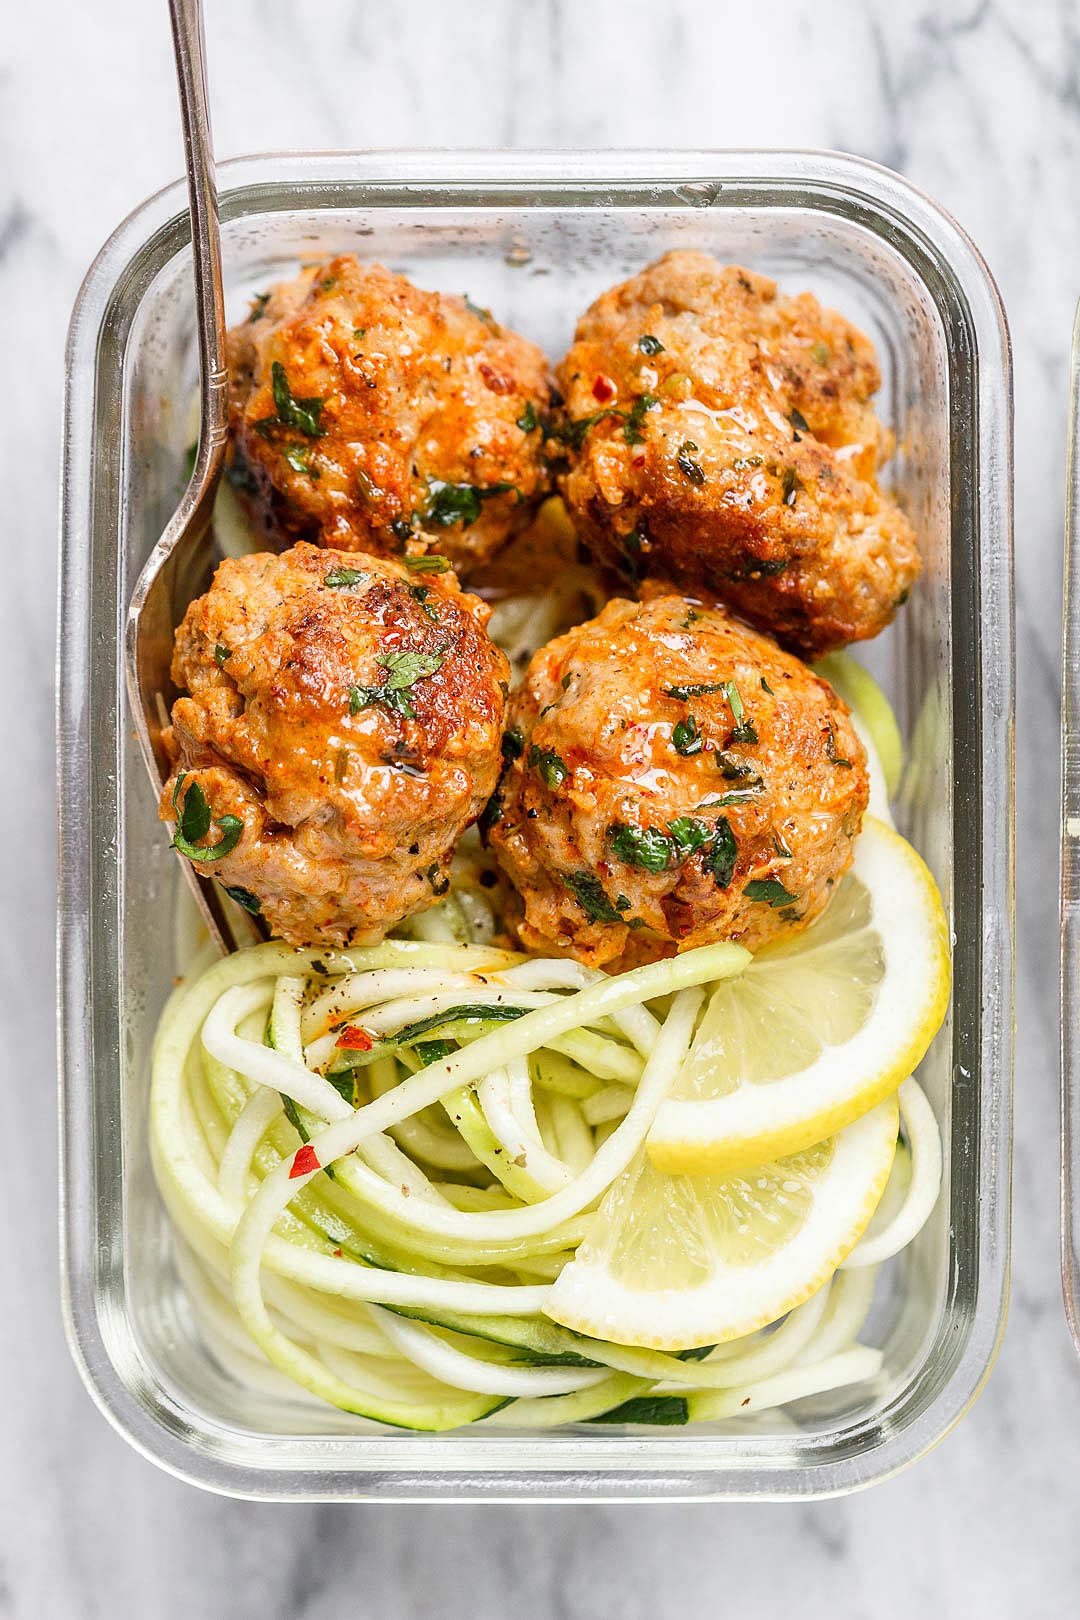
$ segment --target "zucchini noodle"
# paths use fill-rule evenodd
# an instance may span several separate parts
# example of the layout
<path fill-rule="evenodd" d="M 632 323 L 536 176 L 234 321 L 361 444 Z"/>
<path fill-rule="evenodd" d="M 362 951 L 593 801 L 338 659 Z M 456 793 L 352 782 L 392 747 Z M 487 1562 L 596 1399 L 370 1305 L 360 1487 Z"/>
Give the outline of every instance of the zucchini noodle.
<path fill-rule="evenodd" d="M 937 1201 L 942 1179 L 942 1152 L 940 1135 L 933 1112 L 920 1086 L 910 1078 L 901 1083 L 898 1095 L 902 1123 L 906 1134 L 910 1165 L 906 1190 L 901 1205 L 887 1222 L 869 1231 L 843 1263 L 846 1269 L 876 1266 L 904 1249 L 924 1226 Z"/>
<path fill-rule="evenodd" d="M 542 1315 L 548 1288 L 575 1253 L 607 1188 L 634 1159 L 690 1046 L 708 987 L 742 971 L 749 956 L 736 945 L 713 945 L 612 977 L 564 960 L 530 959 L 480 943 L 398 938 L 364 950 L 320 953 L 261 943 L 216 963 L 173 993 L 155 1044 L 151 1123 L 154 1170 L 180 1241 L 180 1272 L 197 1329 L 225 1372 L 255 1390 L 333 1404 L 361 1421 L 438 1431 L 481 1421 L 500 1428 L 550 1428 L 579 1422 L 720 1422 L 870 1379 L 881 1369 L 881 1352 L 856 1343 L 870 1307 L 878 1262 L 908 1243 L 933 1206 L 942 1170 L 934 1114 L 913 1080 L 900 1091 L 905 1144 L 873 1225 L 841 1271 L 782 1321 L 693 1358 L 617 1344 L 564 1329 Z"/>

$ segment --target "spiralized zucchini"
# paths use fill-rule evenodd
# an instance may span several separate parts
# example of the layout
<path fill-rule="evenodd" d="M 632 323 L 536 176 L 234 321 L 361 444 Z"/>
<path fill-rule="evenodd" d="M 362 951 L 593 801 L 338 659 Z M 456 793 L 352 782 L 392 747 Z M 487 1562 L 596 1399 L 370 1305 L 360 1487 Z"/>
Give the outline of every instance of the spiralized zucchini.
<path fill-rule="evenodd" d="M 182 1273 L 200 1330 L 226 1372 L 275 1395 L 290 1388 L 375 1422 L 438 1431 L 483 1420 L 499 1426 L 544 1427 L 590 1421 L 682 1423 L 736 1417 L 874 1375 L 881 1352 L 855 1343 L 870 1307 L 876 1263 L 909 1240 L 931 1209 L 940 1175 L 940 1149 L 932 1114 L 913 1080 L 900 1098 L 911 1151 L 900 1155 L 878 1218 L 841 1273 L 781 1323 L 694 1359 L 592 1339 L 559 1327 L 541 1315 L 547 1289 L 574 1252 L 602 1195 L 635 1156 L 690 1041 L 707 986 L 741 971 L 748 955 L 737 946 L 715 945 L 610 978 L 567 961 L 527 958 L 486 945 L 398 939 L 348 954 L 295 950 L 273 942 L 241 951 L 180 985 L 162 1017 L 154 1054 L 151 1129 L 155 1173 L 182 1244 Z"/>

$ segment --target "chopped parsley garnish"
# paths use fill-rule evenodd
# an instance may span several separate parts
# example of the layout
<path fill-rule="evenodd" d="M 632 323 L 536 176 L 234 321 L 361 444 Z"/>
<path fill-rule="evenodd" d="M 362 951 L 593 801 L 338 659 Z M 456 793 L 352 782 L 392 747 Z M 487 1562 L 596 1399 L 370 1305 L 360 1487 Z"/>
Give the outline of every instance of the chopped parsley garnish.
<path fill-rule="evenodd" d="M 539 424 L 539 417 L 531 400 L 526 403 L 521 415 L 516 421 L 516 426 L 526 434 L 535 430 Z"/>
<path fill-rule="evenodd" d="M 775 695 L 773 690 L 763 675 L 760 680 L 760 688 L 771 695 Z"/>
<path fill-rule="evenodd" d="M 622 420 L 624 413 L 614 408 L 604 408 L 588 416 L 564 423 L 551 435 L 574 449 L 580 449 L 589 430 L 602 421 L 609 418 Z"/>
<path fill-rule="evenodd" d="M 431 478 L 428 482 L 428 501 L 424 514 L 426 522 L 439 528 L 448 528 L 460 523 L 467 527 L 476 522 L 481 514 L 483 500 L 515 488 L 512 484 L 501 482 L 488 486 L 477 486 L 465 483 L 451 483 Z"/>
<path fill-rule="evenodd" d="M 457 1023 L 482 1024 L 512 1021 L 526 1014 L 527 1008 L 502 1004 L 490 1006 L 462 1004 L 420 1018 L 377 1040 L 370 1050 L 355 1048 L 339 1048 L 330 1066 L 334 1073 L 366 1067 L 385 1053 L 407 1047 L 419 1048 L 419 1038 L 443 1027 Z M 456 1047 L 443 1051 L 446 1041 L 437 1039 L 424 1044 L 430 1048 L 441 1048 L 437 1053 L 432 1051 L 426 1062 L 434 1062 L 452 1054 Z M 437 865 L 423 874 L 430 879 L 432 870 L 438 871 Z"/>
<path fill-rule="evenodd" d="M 796 500 L 797 493 L 805 488 L 794 467 L 788 466 L 784 470 L 782 490 L 782 498 L 784 506 L 793 507 Z"/>
<path fill-rule="evenodd" d="M 640 529 L 636 529 L 617 538 L 622 550 L 620 565 L 621 570 L 634 584 L 639 581 L 642 573 L 640 557 L 646 537 Z"/>
<path fill-rule="evenodd" d="M 773 878 L 752 880 L 745 885 L 743 892 L 750 901 L 765 903 L 775 910 L 797 903 L 799 896 L 789 891 L 780 880 Z"/>
<path fill-rule="evenodd" d="M 787 845 L 782 836 L 774 833 L 772 838 L 773 848 L 777 855 L 780 859 L 789 860 L 793 859 L 793 853 Z"/>
<path fill-rule="evenodd" d="M 412 537 L 414 530 L 412 522 L 402 518 L 398 517 L 391 520 L 389 525 L 391 532 L 395 538 L 404 544 Z"/>
<path fill-rule="evenodd" d="M 696 718 L 692 714 L 677 723 L 672 732 L 672 744 L 678 754 L 688 758 L 701 752 L 703 743 Z"/>
<path fill-rule="evenodd" d="M 306 447 L 290 445 L 286 447 L 283 453 L 287 463 L 294 471 L 304 474 L 314 481 L 321 477 L 320 469 L 312 464 L 311 458 L 312 452 Z"/>
<path fill-rule="evenodd" d="M 433 622 L 438 624 L 438 612 L 429 599 L 431 594 L 428 587 L 421 585 L 414 585 L 409 587 L 409 595 L 416 601 L 427 618 Z"/>
<path fill-rule="evenodd" d="M 320 417 L 325 401 L 322 397 L 298 398 L 292 394 L 284 366 L 278 361 L 272 363 L 272 390 L 276 414 L 255 423 L 255 428 L 264 438 L 270 438 L 275 427 L 292 427 L 312 438 L 324 437 L 326 431 L 320 424 Z"/>
<path fill-rule="evenodd" d="M 784 558 L 765 559 L 756 557 L 749 566 L 739 573 L 730 573 L 729 578 L 743 578 L 774 577 L 784 572 L 788 565 L 788 560 Z"/>
<path fill-rule="evenodd" d="M 793 408 L 789 413 L 789 419 L 797 433 L 809 433 L 810 431 L 808 424 L 802 414 L 797 408 Z"/>
<path fill-rule="evenodd" d="M 706 483 L 706 475 L 699 462 L 693 459 L 699 448 L 695 441 L 685 440 L 680 446 L 676 456 L 676 463 L 684 477 L 692 484 L 699 487 Z"/>
<path fill-rule="evenodd" d="M 674 837 L 657 828 L 640 828 L 616 822 L 608 830 L 608 842 L 614 855 L 625 864 L 638 867 L 652 873 L 661 873 L 677 862 L 678 846 Z"/>
<path fill-rule="evenodd" d="M 588 416 L 567 422 L 554 432 L 553 436 L 575 449 L 580 449 L 589 430 L 604 420 L 622 421 L 624 441 L 629 446 L 645 443 L 640 424 L 645 414 L 657 406 L 657 400 L 651 394 L 644 394 L 637 398 L 628 413 L 616 407 L 605 407 Z"/>
<path fill-rule="evenodd" d="M 698 817 L 684 816 L 670 821 L 667 832 L 655 827 L 639 828 L 617 822 L 608 828 L 608 843 L 617 859 L 655 874 L 679 865 L 698 852 L 703 852 L 703 869 L 713 877 L 718 887 L 726 888 L 730 883 L 737 855 L 737 846 L 727 818 L 720 816 L 712 829 Z"/>
<path fill-rule="evenodd" d="M 489 309 L 478 305 L 471 301 L 468 294 L 463 294 L 464 302 L 469 312 L 481 320 L 495 336 L 501 335 L 501 329 Z"/>
<path fill-rule="evenodd" d="M 437 672 L 445 661 L 442 653 L 431 654 L 401 649 L 378 656 L 378 662 L 390 672 L 382 686 L 369 688 L 354 686 L 349 689 L 349 714 L 353 715 L 380 702 L 406 718 L 415 718 L 415 712 L 408 694 L 409 689 L 419 680 Z"/>
<path fill-rule="evenodd" d="M 607 897 L 597 876 L 591 872 L 562 874 L 563 882 L 571 891 L 590 920 L 594 922 L 621 922 L 624 918 Z"/>
<path fill-rule="evenodd" d="M 732 463 L 732 470 L 739 471 L 760 468 L 764 463 L 763 458 L 759 455 L 751 455 L 735 459 Z"/>
<path fill-rule="evenodd" d="M 450 559 L 440 554 L 433 553 L 416 556 L 406 556 L 402 560 L 407 568 L 414 572 L 444 573 L 450 570 L 452 566 Z"/>
<path fill-rule="evenodd" d="M 217 843 L 208 847 L 196 847 L 210 830 L 213 815 L 205 794 L 198 781 L 191 782 L 181 805 L 180 794 L 188 773 L 181 772 L 177 778 L 172 797 L 173 806 L 177 813 L 178 825 L 171 847 L 193 861 L 204 862 L 217 860 L 229 854 L 236 846 L 242 833 L 244 824 L 240 818 L 229 814 L 215 821 L 222 835 Z"/>
<path fill-rule="evenodd" d="M 754 770 L 752 765 L 741 757 L 726 750 L 716 750 L 714 755 L 717 765 L 725 779 L 743 782 L 747 788 L 761 788 L 763 780 Z"/>
<path fill-rule="evenodd" d="M 231 649 L 222 644 L 215 645 L 215 661 L 219 669 L 223 669 L 225 663 L 232 655 Z"/>
<path fill-rule="evenodd" d="M 544 784 L 552 791 L 557 790 L 570 773 L 564 760 L 556 753 L 550 750 L 542 750 L 536 745 L 531 745 L 528 757 L 528 766 L 536 770 Z"/>
<path fill-rule="evenodd" d="M 645 394 L 637 398 L 629 413 L 625 417 L 623 424 L 623 434 L 625 443 L 629 446 L 642 444 L 646 441 L 640 427 L 645 413 L 657 406 L 657 400 L 651 395 Z"/>
<path fill-rule="evenodd" d="M 253 297 L 249 311 L 248 322 L 253 323 L 262 317 L 270 298 L 270 293 L 261 293 Z"/>
<path fill-rule="evenodd" d="M 851 760 L 841 757 L 837 754 L 835 730 L 830 726 L 826 741 L 826 754 L 831 763 L 840 768 L 853 769 L 853 764 Z"/>
<path fill-rule="evenodd" d="M 659 339 L 651 334 L 644 334 L 638 341 L 637 346 L 640 352 L 648 356 L 653 356 L 659 353 L 665 352 L 665 347 Z"/>
<path fill-rule="evenodd" d="M 503 818 L 503 808 L 501 795 L 497 788 L 488 801 L 478 818 L 477 825 L 482 840 L 486 845 L 488 832 Z"/>
<path fill-rule="evenodd" d="M 686 816 L 673 819 L 669 824 L 669 834 L 674 843 L 680 859 L 684 859 L 706 845 L 710 835 L 707 827 L 695 817 Z"/>
<path fill-rule="evenodd" d="M 829 349 L 825 343 L 821 341 L 816 341 L 811 349 L 811 355 L 815 362 L 823 366 L 828 365 L 830 358 L 830 353 Z"/>
<path fill-rule="evenodd" d="M 377 661 L 390 671 L 385 685 L 391 690 L 403 690 L 412 686 L 417 680 L 430 676 L 440 669 L 444 661 L 444 653 L 424 653 L 419 651 L 399 649 L 379 656 Z"/>
<path fill-rule="evenodd" d="M 738 743 L 757 743 L 759 739 L 753 723 L 745 718 L 744 706 L 737 686 L 734 680 L 728 680 L 724 686 L 725 695 L 736 723 L 731 735 L 731 741 Z"/>
<path fill-rule="evenodd" d="M 503 733 L 501 744 L 501 751 L 503 759 L 509 763 L 519 759 L 524 751 L 524 736 L 518 728 L 510 728 Z"/>
<path fill-rule="evenodd" d="M 360 583 L 367 577 L 364 571 L 345 567 L 332 570 L 324 578 L 323 584 L 331 588 L 349 588 Z"/>
<path fill-rule="evenodd" d="M 354 327 L 352 331 L 352 336 L 354 341 L 359 343 L 362 340 L 366 333 L 367 329 L 366 327 Z"/>
<path fill-rule="evenodd" d="M 686 701 L 690 698 L 705 695 L 715 694 L 725 690 L 725 683 L 689 683 L 691 684 L 673 686 L 662 689 L 665 695 L 669 696 L 678 701 Z"/>
<path fill-rule="evenodd" d="M 758 787 L 749 787 L 732 790 L 715 799 L 708 801 L 700 807 L 702 810 L 714 808 L 725 808 L 753 802 L 756 797 L 761 785 L 760 778 Z"/>
<path fill-rule="evenodd" d="M 236 903 L 253 916 L 261 915 L 261 900 L 250 891 L 240 886 L 223 885 L 226 894 Z"/>
<path fill-rule="evenodd" d="M 736 840 L 726 817 L 721 816 L 717 820 L 714 835 L 703 857 L 703 870 L 713 877 L 718 889 L 728 889 L 734 872 L 738 854 Z"/>

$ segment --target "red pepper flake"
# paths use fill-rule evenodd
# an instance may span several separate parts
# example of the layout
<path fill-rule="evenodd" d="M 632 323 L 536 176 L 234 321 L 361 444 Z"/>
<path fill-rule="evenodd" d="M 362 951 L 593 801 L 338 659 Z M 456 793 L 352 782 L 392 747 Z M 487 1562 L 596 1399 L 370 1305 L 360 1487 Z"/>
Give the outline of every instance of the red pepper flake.
<path fill-rule="evenodd" d="M 321 1167 L 314 1148 L 311 1144 L 305 1144 L 297 1150 L 289 1174 L 289 1179 L 295 1179 L 309 1174 Z"/>
<path fill-rule="evenodd" d="M 741 1407 L 747 1407 L 750 1403 L 750 1397 L 746 1397 L 741 1403 Z"/>
<path fill-rule="evenodd" d="M 607 404 L 616 397 L 617 388 L 613 380 L 605 374 L 598 374 L 592 386 L 592 392 L 597 401 L 603 404 Z"/>
<path fill-rule="evenodd" d="M 513 376 L 498 372 L 485 362 L 481 362 L 478 368 L 488 390 L 494 394 L 504 396 L 512 394 L 516 391 L 517 384 Z"/>
<path fill-rule="evenodd" d="M 343 1252 L 341 1248 L 335 1248 L 332 1252 L 335 1257 L 342 1258 L 343 1256 Z"/>
<path fill-rule="evenodd" d="M 358 1026 L 348 1024 L 343 1030 L 335 1043 L 335 1047 L 349 1050 L 370 1051 L 373 1047 L 373 1039 L 365 1030 Z"/>

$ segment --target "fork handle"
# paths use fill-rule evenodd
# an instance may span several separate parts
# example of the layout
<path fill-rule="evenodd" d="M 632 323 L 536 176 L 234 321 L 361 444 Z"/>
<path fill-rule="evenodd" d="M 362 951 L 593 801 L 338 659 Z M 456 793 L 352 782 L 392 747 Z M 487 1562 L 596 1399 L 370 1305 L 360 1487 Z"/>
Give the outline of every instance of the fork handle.
<path fill-rule="evenodd" d="M 200 382 L 200 435 L 192 484 L 202 484 L 221 459 L 227 431 L 227 370 L 225 348 L 225 320 L 218 205 L 206 76 L 202 0 L 169 0 L 185 149 L 191 219 Z"/>

